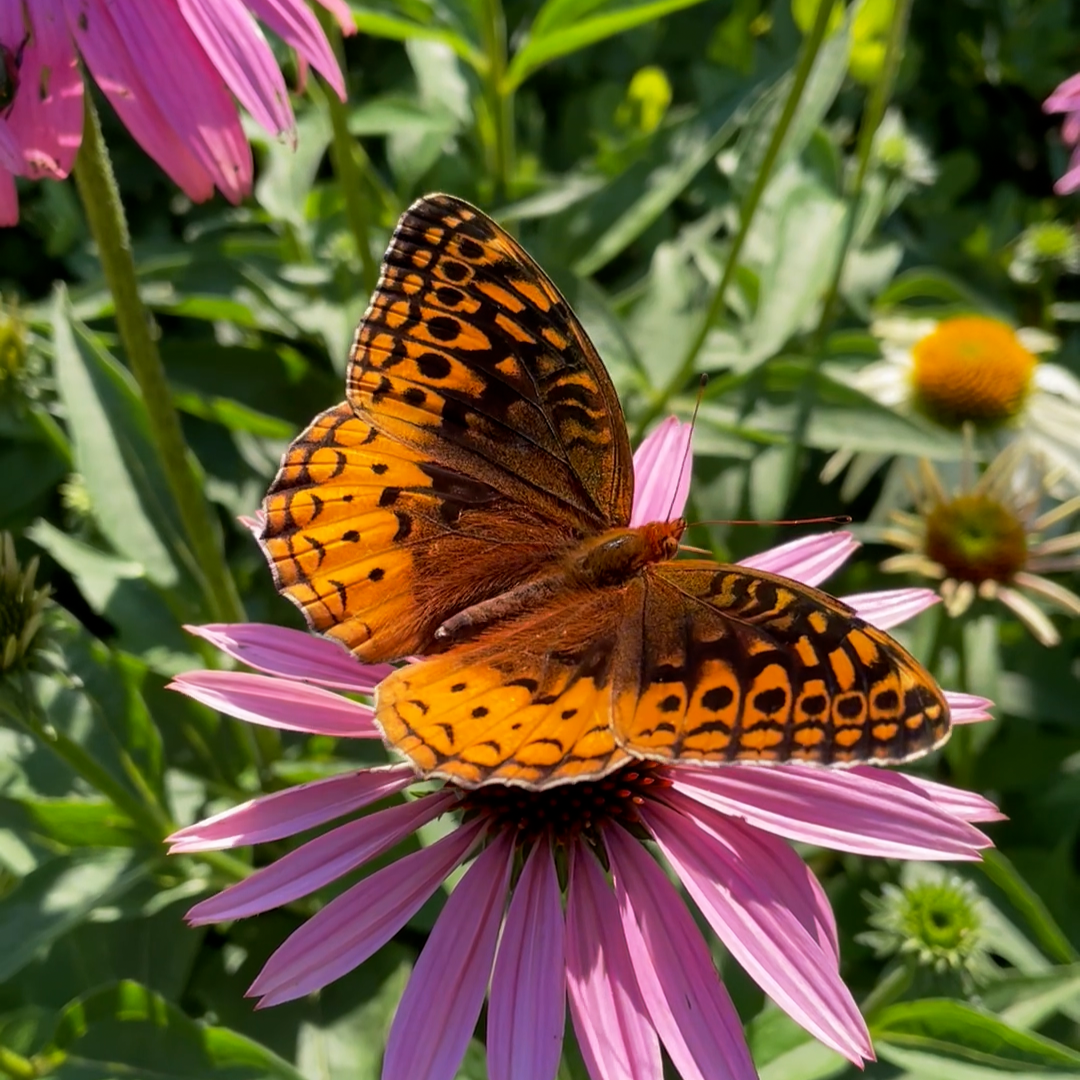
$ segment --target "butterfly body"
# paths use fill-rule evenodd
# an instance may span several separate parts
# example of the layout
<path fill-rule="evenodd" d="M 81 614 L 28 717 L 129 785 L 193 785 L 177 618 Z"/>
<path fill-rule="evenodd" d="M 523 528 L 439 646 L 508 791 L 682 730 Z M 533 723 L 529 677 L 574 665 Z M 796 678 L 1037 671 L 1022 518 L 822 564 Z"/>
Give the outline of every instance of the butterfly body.
<path fill-rule="evenodd" d="M 366 662 L 423 656 L 383 681 L 376 694 L 376 718 L 389 742 L 423 772 L 470 786 L 498 782 L 540 788 L 603 775 L 635 758 L 705 762 L 805 760 L 822 763 L 905 760 L 938 745 L 948 735 L 948 707 L 931 677 L 897 643 L 824 593 L 773 575 L 706 561 L 675 560 L 685 521 L 630 526 L 634 471 L 620 406 L 598 355 L 558 290 L 513 239 L 479 211 L 450 196 L 422 198 L 403 216 L 386 255 L 381 281 L 356 335 L 347 376 L 347 401 L 319 416 L 289 449 L 266 499 L 262 542 L 280 590 L 302 609 L 312 628 L 338 639 Z"/>

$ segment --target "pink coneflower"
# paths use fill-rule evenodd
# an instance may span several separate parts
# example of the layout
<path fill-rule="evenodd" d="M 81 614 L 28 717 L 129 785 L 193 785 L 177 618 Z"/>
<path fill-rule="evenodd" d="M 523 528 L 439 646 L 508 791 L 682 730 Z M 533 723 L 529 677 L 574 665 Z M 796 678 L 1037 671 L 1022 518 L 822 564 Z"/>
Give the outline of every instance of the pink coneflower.
<path fill-rule="evenodd" d="M 1062 138 L 1065 144 L 1072 148 L 1068 171 L 1054 184 L 1054 191 L 1060 195 L 1070 194 L 1080 188 L 1080 72 L 1061 83 L 1042 105 L 1045 113 L 1066 113 L 1062 126 Z"/>
<path fill-rule="evenodd" d="M 448 784 L 409 791 L 418 781 L 410 766 L 397 764 L 354 771 L 256 799 L 173 834 L 173 852 L 197 852 L 283 839 L 402 793 L 414 796 L 337 826 L 192 909 L 188 919 L 198 924 L 246 917 L 294 901 L 354 871 L 437 818 L 450 814 L 457 825 L 437 842 L 374 871 L 331 901 L 279 947 L 249 991 L 267 1006 L 307 995 L 350 971 L 387 943 L 458 866 L 473 861 L 445 904 L 408 984 L 388 1035 L 384 1080 L 450 1080 L 456 1072 L 487 996 L 488 1074 L 493 1078 L 555 1078 L 561 1051 L 567 1003 L 589 1074 L 596 1080 L 662 1077 L 661 1043 L 683 1078 L 756 1076 L 739 1021 L 691 912 L 645 840 L 651 841 L 724 945 L 773 999 L 813 1035 L 857 1065 L 873 1056 L 867 1028 L 839 974 L 838 940 L 833 915 L 821 886 L 784 839 L 868 855 L 919 860 L 974 859 L 990 842 L 972 823 L 999 819 L 996 809 L 983 798 L 922 779 L 864 766 L 836 772 L 802 765 L 701 767 L 637 762 L 604 778 L 537 793 L 495 785 L 469 791 Z M 281 627 L 211 625 L 194 631 L 261 673 L 206 671 L 180 675 L 173 688 L 235 717 L 283 729 L 351 738 L 378 738 L 370 708 L 333 691 L 369 694 L 389 668 L 360 665 L 334 643 Z M 635 459 L 640 514 L 682 512 L 687 430 L 670 422 L 645 443 Z M 755 557 L 752 564 L 816 585 L 856 548 L 851 536 L 839 533 L 800 540 Z M 848 598 L 865 618 L 887 628 L 937 600 L 928 590 L 909 589 Z M 954 722 L 983 719 L 988 701 L 950 693 Z M 565 857 L 566 890 L 555 867 Z"/>
<path fill-rule="evenodd" d="M 59 179 L 68 176 L 83 135 L 83 85 L 78 56 L 139 144 L 193 201 L 209 199 L 215 187 L 234 203 L 251 190 L 252 160 L 233 97 L 270 133 L 293 137 L 294 121 L 286 85 L 256 17 L 296 51 L 344 98 L 344 79 L 318 21 L 304 0 L 32 0 L 0 0 L 0 51 L 15 96 L 8 109 L 0 110 L 0 225 L 16 224 L 18 213 L 14 176 Z M 345 0 L 318 0 L 349 33 L 354 27 Z"/>

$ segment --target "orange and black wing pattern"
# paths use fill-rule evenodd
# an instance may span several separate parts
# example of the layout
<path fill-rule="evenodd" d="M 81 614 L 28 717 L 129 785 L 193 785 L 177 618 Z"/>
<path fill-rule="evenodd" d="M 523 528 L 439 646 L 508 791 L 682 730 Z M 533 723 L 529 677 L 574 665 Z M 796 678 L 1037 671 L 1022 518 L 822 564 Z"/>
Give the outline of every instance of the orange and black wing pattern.
<path fill-rule="evenodd" d="M 918 757 L 944 742 L 949 733 L 949 707 L 932 676 L 891 637 L 862 620 L 848 606 L 820 591 L 774 575 L 707 562 L 686 561 L 650 567 L 638 626 L 628 633 L 639 649 L 617 675 L 614 725 L 617 741 L 628 754 L 657 760 L 710 762 L 798 760 L 828 765 L 862 762 L 896 763 Z"/>

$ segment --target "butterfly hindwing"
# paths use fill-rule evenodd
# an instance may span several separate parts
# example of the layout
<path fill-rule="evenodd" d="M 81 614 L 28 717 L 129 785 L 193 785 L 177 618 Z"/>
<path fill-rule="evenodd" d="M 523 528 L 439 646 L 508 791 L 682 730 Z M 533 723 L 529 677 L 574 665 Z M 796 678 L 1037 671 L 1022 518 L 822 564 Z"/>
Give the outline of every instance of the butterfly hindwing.
<path fill-rule="evenodd" d="M 376 718 L 389 742 L 408 756 L 422 773 L 442 777 L 468 787 L 497 782 L 535 789 L 604 775 L 629 760 L 616 744 L 611 723 L 613 677 L 623 645 L 626 615 L 640 602 L 640 580 L 621 590 L 575 594 L 569 590 L 540 607 L 449 653 L 401 668 L 379 686 L 376 697 Z"/>
<path fill-rule="evenodd" d="M 598 354 L 558 289 L 510 235 L 467 203 L 446 195 L 430 195 L 416 202 L 402 217 L 385 256 L 380 283 L 356 337 L 346 378 L 349 402 L 383 432 L 553 518 L 571 521 L 586 533 L 628 522 L 633 483 L 630 447 L 618 399 Z"/>
<path fill-rule="evenodd" d="M 624 680 L 616 686 L 615 724 L 617 742 L 631 754 L 655 759 L 711 762 L 803 760 L 823 764 L 845 764 L 859 761 L 898 762 L 919 756 L 943 742 L 949 733 L 949 709 L 937 686 L 921 666 L 891 637 L 860 619 L 848 607 L 821 592 L 777 576 L 714 563 L 696 561 L 661 564 L 647 570 L 637 668 L 623 669 Z"/>

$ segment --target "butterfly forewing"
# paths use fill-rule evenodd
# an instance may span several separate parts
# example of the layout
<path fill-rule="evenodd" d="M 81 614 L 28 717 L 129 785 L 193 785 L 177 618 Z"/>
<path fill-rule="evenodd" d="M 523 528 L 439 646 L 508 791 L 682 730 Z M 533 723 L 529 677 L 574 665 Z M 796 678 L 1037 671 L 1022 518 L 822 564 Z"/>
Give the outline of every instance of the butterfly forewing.
<path fill-rule="evenodd" d="M 400 221 L 386 255 L 379 286 L 357 334 L 347 377 L 348 400 L 384 432 L 550 516 L 576 522 L 583 534 L 628 522 L 633 484 L 630 447 L 617 396 L 597 354 L 560 292 L 515 240 L 482 213 L 451 196 L 433 195 L 416 202 Z"/>

